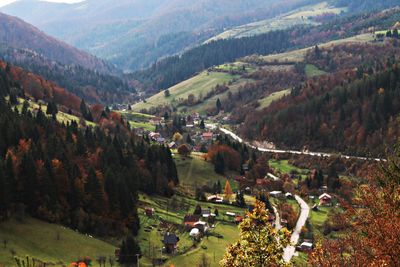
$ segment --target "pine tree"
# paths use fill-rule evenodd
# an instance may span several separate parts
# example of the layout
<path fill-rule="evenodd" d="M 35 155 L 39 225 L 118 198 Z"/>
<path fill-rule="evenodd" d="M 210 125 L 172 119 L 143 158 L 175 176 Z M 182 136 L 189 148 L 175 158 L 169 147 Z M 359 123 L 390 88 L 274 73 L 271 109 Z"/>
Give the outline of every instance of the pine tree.
<path fill-rule="evenodd" d="M 224 190 L 224 198 L 229 201 L 233 193 L 231 187 L 229 180 L 226 180 L 226 182 Z"/>

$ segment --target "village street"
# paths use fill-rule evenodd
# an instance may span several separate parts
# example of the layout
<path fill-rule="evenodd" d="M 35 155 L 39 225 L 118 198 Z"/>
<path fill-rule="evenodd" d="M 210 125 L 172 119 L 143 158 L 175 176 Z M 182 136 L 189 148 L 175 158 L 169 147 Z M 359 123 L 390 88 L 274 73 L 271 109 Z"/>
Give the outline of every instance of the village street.
<path fill-rule="evenodd" d="M 301 208 L 300 216 L 292 233 L 291 238 L 290 240 L 292 245 L 289 246 L 285 248 L 283 257 L 286 262 L 289 262 L 293 256 L 295 252 L 295 247 L 298 242 L 301 231 L 307 220 L 309 213 L 310 209 L 307 203 L 301 198 L 297 195 L 295 195 L 295 199 L 299 204 Z"/>

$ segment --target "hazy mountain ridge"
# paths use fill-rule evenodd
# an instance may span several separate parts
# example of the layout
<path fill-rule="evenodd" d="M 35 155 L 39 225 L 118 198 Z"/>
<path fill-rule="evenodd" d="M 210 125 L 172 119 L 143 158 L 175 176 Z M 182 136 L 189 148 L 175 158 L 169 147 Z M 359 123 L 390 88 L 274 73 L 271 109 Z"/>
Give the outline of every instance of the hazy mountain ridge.
<path fill-rule="evenodd" d="M 41 31 L 33 26 L 16 17 L 14 17 L 1 13 L 0 14 L 0 37 L 1 43 L 7 46 L 19 49 L 27 49 L 43 55 L 51 60 L 66 64 L 72 64 L 79 65 L 86 68 L 96 70 L 100 72 L 114 72 L 115 69 L 103 61 L 93 56 L 79 50 L 52 37 L 45 34 Z"/>
<path fill-rule="evenodd" d="M 1 8 L 3 12 L 21 17 L 46 32 L 71 44 L 115 63 L 124 69 L 134 69 L 146 67 L 161 57 L 177 53 L 202 41 L 224 30 L 225 27 L 230 27 L 263 19 L 289 10 L 295 7 L 314 2 L 321 2 L 316 0 L 287 0 L 276 3 L 272 0 L 265 1 L 259 0 L 243 0 L 231 2 L 226 0 L 216 1 L 206 0 L 196 1 L 192 0 L 188 1 L 177 0 L 171 1 L 160 0 L 142 1 L 112 1 L 108 0 L 96 1 L 88 0 L 80 3 L 68 5 L 27 0 L 23 0 Z M 159 39 L 176 34 L 182 32 L 186 32 L 185 40 L 181 42 L 171 40 L 163 46 L 157 46 Z M 113 25 L 114 31 L 110 31 L 110 25 Z M 125 25 L 119 28 L 115 25 Z"/>

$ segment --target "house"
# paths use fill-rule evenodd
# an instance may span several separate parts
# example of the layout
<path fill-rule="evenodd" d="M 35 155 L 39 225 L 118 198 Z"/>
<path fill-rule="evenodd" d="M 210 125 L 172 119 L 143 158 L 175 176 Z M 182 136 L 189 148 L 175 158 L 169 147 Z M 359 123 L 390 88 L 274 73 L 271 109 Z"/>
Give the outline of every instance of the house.
<path fill-rule="evenodd" d="M 243 217 L 238 215 L 238 216 L 235 217 L 235 223 L 238 224 L 242 222 L 243 221 Z"/>
<path fill-rule="evenodd" d="M 174 142 L 170 142 L 168 145 L 169 149 L 176 149 L 177 147 L 176 143 Z"/>
<path fill-rule="evenodd" d="M 155 209 L 153 208 L 147 207 L 146 206 L 145 211 L 146 216 L 150 217 L 154 215 Z"/>
<path fill-rule="evenodd" d="M 185 228 L 190 229 L 192 229 L 193 228 L 195 223 L 199 221 L 200 217 L 199 215 L 186 215 L 184 218 L 183 222 L 185 227 Z"/>
<path fill-rule="evenodd" d="M 267 184 L 267 180 L 263 179 L 256 179 L 256 185 L 261 186 L 263 186 Z"/>
<path fill-rule="evenodd" d="M 194 228 L 190 231 L 189 236 L 191 237 L 195 240 L 199 241 L 201 234 L 199 229 L 198 228 Z"/>
<path fill-rule="evenodd" d="M 202 134 L 202 139 L 207 141 L 211 141 L 213 138 L 213 133 L 211 132 L 206 132 Z"/>
<path fill-rule="evenodd" d="M 197 228 L 200 232 L 202 234 L 206 233 L 208 229 L 208 226 L 207 222 L 199 221 L 194 224 L 195 228 Z"/>
<path fill-rule="evenodd" d="M 288 199 L 293 199 L 294 198 L 292 194 L 293 193 L 288 192 L 286 194 L 285 192 L 285 197 Z"/>
<path fill-rule="evenodd" d="M 242 164 L 242 170 L 245 171 L 249 171 L 249 165 L 247 164 Z"/>
<path fill-rule="evenodd" d="M 226 212 L 226 215 L 230 217 L 234 217 L 237 215 L 235 213 L 231 212 Z"/>
<path fill-rule="evenodd" d="M 332 198 L 329 194 L 325 193 L 323 193 L 323 194 L 319 196 L 319 205 L 330 205 L 331 203 Z"/>
<path fill-rule="evenodd" d="M 316 204 L 315 203 L 312 207 L 312 210 L 315 211 L 319 211 L 318 205 Z"/>
<path fill-rule="evenodd" d="M 313 247 L 313 244 L 309 242 L 304 242 L 300 244 L 300 247 L 301 251 L 311 251 Z"/>
<path fill-rule="evenodd" d="M 165 138 L 161 137 L 159 137 L 155 140 L 160 144 L 163 144 L 165 142 Z"/>
<path fill-rule="evenodd" d="M 211 210 L 208 208 L 204 208 L 206 209 L 201 209 L 201 216 L 205 218 L 208 218 L 211 214 Z"/>
<path fill-rule="evenodd" d="M 282 195 L 282 191 L 271 191 L 270 194 L 270 196 L 276 198 L 280 198 Z"/>
<path fill-rule="evenodd" d="M 212 202 L 216 202 L 220 200 L 221 201 L 223 201 L 223 198 L 218 196 L 219 195 L 212 195 L 208 197 L 207 196 L 207 201 Z"/>
<path fill-rule="evenodd" d="M 156 132 L 150 132 L 148 135 L 148 136 L 151 140 L 156 141 L 158 137 L 159 139 L 161 136 L 161 134 Z"/>
<path fill-rule="evenodd" d="M 171 253 L 175 252 L 176 248 L 177 248 L 177 244 L 179 241 L 179 237 L 177 236 L 173 233 L 167 232 L 164 236 L 163 243 L 165 247 L 167 253 Z"/>

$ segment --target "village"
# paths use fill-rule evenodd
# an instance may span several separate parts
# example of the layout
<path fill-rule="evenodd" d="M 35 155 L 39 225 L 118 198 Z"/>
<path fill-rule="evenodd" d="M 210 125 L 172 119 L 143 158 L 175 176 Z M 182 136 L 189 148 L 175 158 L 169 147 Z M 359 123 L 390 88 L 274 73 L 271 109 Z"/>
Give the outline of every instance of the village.
<path fill-rule="evenodd" d="M 238 237 L 238 225 L 246 216 L 247 212 L 251 212 L 254 204 L 257 199 L 265 202 L 269 212 L 269 220 L 272 226 L 278 229 L 286 227 L 293 232 L 293 236 L 297 235 L 294 246 L 296 251 L 290 253 L 288 260 L 294 256 L 305 258 L 307 253 L 313 249 L 316 236 L 321 235 L 324 230 L 324 224 L 331 210 L 340 209 L 339 204 L 331 193 L 327 185 L 323 184 L 308 194 L 302 195 L 301 201 L 306 203 L 308 209 L 304 211 L 299 200 L 300 182 L 307 179 L 316 180 L 319 174 L 316 170 L 300 169 L 289 164 L 285 161 L 271 159 L 271 167 L 264 177 L 259 177 L 255 180 L 245 178 L 250 169 L 249 163 L 243 163 L 240 167 L 241 172 L 228 172 L 217 180 L 211 177 L 203 177 L 197 181 L 192 176 L 189 181 L 183 180 L 175 195 L 171 199 L 160 197 L 141 195 L 139 208 L 142 227 L 139 234 L 143 256 L 141 260 L 145 263 L 159 265 L 184 262 L 185 255 L 207 255 L 211 260 L 212 266 L 216 265 L 223 255 L 225 246 L 235 241 Z M 152 131 L 147 127 L 135 128 L 136 133 L 141 135 L 149 141 L 169 147 L 178 166 L 195 160 L 212 169 L 212 163 L 207 161 L 207 152 L 211 146 L 223 138 L 218 128 L 206 128 L 206 122 L 210 124 L 210 118 L 203 117 L 196 113 L 189 116 L 176 118 L 160 117 L 146 117 L 146 123 L 153 125 Z M 211 123 L 226 124 L 225 119 L 214 119 Z M 300 218 L 305 216 L 304 222 L 300 222 Z M 196 172 L 197 168 L 190 171 Z M 283 162 L 284 166 L 279 166 Z"/>

